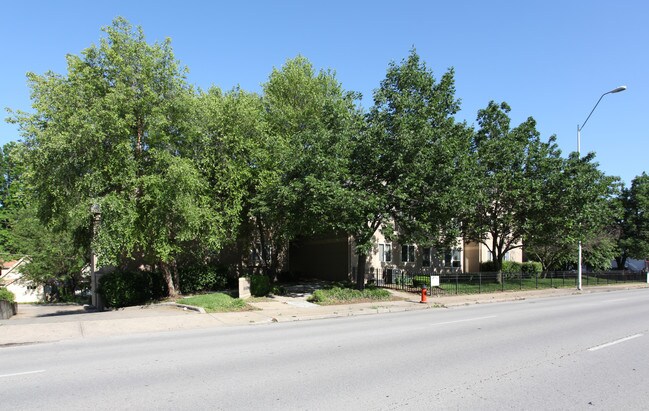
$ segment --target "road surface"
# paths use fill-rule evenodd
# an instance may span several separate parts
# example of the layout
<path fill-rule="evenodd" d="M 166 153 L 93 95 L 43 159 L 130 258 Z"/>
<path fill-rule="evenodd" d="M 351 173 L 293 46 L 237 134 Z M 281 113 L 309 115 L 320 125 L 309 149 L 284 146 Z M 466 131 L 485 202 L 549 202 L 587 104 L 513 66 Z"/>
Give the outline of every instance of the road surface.
<path fill-rule="evenodd" d="M 427 409 L 506 409 L 637 410 L 649 408 L 649 288 L 470 306 L 291 323 L 283 323 L 60 342 L 0 348 L 0 409 L 12 410 L 139 409 L 362 410 Z"/>

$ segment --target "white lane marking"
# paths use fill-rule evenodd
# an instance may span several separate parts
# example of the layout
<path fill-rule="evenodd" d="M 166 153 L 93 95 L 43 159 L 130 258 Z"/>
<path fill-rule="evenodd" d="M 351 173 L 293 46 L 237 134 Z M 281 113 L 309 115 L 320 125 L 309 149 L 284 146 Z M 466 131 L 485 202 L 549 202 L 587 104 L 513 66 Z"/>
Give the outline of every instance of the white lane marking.
<path fill-rule="evenodd" d="M 429 324 L 433 326 L 440 325 L 444 325 L 457 323 L 480 320 L 494 318 L 498 316 L 494 315 L 492 316 L 479 317 L 475 318 L 467 319 L 437 323 Z"/>
<path fill-rule="evenodd" d="M 25 375 L 39 373 L 45 372 L 45 370 L 37 370 L 33 371 L 30 371 L 18 373 L 8 374 L 0 375 L 0 378 L 5 377 L 9 377 Z"/>
<path fill-rule="evenodd" d="M 643 336 L 644 335 L 640 333 L 634 335 L 623 338 L 607 343 L 593 347 L 589 348 L 588 351 L 594 351 L 611 346 L 617 344 L 630 340 Z"/>

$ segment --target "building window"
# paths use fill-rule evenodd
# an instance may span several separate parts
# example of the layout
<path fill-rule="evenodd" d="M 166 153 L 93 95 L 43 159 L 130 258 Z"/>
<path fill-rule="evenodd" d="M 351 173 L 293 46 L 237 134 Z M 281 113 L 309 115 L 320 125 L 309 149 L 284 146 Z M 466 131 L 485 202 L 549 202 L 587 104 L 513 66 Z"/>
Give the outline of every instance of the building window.
<path fill-rule="evenodd" d="M 446 251 L 444 257 L 444 266 L 447 267 L 461 267 L 461 253 L 460 249 L 452 249 Z"/>
<path fill-rule="evenodd" d="M 402 245 L 401 254 L 401 261 L 404 262 L 414 262 L 415 260 L 415 246 L 413 245 Z"/>
<path fill-rule="evenodd" d="M 391 262 L 392 260 L 392 247 L 391 243 L 383 243 L 379 244 L 379 254 L 380 262 Z"/>
<path fill-rule="evenodd" d="M 511 261 L 511 256 L 509 251 L 507 251 L 503 256 L 503 261 Z M 492 251 L 488 251 L 488 257 L 487 261 L 495 261 L 493 252 Z"/>
<path fill-rule="evenodd" d="M 429 247 L 424 247 L 422 251 L 422 267 L 430 267 L 431 265 L 431 248 Z"/>

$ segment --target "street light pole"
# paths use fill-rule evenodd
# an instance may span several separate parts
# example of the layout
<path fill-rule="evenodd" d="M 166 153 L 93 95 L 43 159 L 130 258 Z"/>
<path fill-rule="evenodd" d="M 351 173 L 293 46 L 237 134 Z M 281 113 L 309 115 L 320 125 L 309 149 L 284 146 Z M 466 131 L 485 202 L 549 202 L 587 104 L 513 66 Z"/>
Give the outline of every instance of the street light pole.
<path fill-rule="evenodd" d="M 91 257 L 90 261 L 91 281 L 91 304 L 99 310 L 103 310 L 103 303 L 101 297 L 98 292 L 98 279 L 99 281 L 97 262 L 97 255 L 93 245 L 91 245 Z M 92 215 L 92 242 L 94 242 L 96 237 L 101 219 L 101 210 L 100 205 L 95 203 L 91 206 L 90 210 Z"/>
<path fill-rule="evenodd" d="M 577 127 L 577 152 L 580 157 L 580 153 L 581 131 L 605 95 L 610 94 L 617 93 L 625 90 L 628 88 L 625 86 L 620 86 L 602 94 L 597 102 L 582 125 Z M 582 253 L 581 232 L 580 237 L 578 243 L 578 282 L 577 289 L 582 291 Z"/>

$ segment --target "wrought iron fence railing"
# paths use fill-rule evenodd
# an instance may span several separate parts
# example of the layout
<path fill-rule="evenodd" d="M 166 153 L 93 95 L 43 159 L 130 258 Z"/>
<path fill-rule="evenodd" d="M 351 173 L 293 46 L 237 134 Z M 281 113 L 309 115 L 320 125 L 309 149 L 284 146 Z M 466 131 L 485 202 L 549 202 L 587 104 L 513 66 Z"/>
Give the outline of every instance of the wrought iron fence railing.
<path fill-rule="evenodd" d="M 539 273 L 499 273 L 493 272 L 463 273 L 451 268 L 446 272 L 436 272 L 432 270 L 411 270 L 392 268 L 370 268 L 365 273 L 366 283 L 381 287 L 416 292 L 420 291 L 422 285 L 426 285 L 430 295 L 466 294 L 533 289 L 569 287 L 577 287 L 577 271 L 551 271 Z M 647 283 L 648 278 L 646 272 L 614 271 L 584 272 L 582 276 L 582 285 L 587 286 L 637 282 Z M 439 285 L 431 285 L 431 276 L 438 276 Z M 357 273 L 353 272 L 353 278 Z"/>

